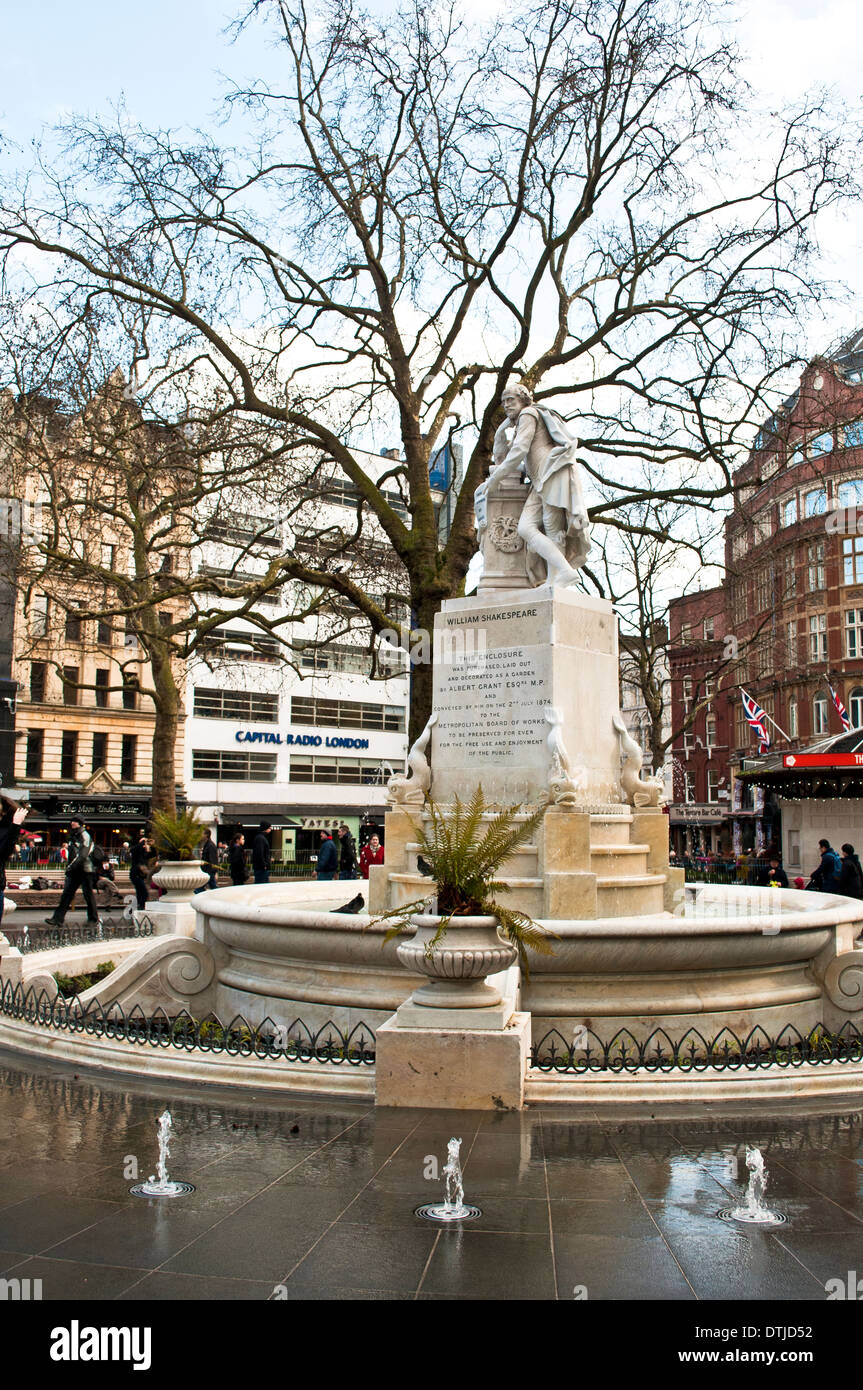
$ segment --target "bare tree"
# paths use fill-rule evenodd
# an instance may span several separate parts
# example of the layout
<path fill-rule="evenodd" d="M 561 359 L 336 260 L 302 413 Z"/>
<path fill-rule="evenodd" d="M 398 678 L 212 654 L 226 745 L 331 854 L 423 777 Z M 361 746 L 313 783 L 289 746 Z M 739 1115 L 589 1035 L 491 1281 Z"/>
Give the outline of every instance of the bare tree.
<path fill-rule="evenodd" d="M 796 351 L 796 319 L 819 295 L 809 266 L 814 224 L 822 209 L 850 191 L 850 133 L 816 103 L 767 121 L 749 110 L 733 46 L 716 32 L 716 6 L 706 0 L 543 0 L 528 11 L 484 26 L 465 26 L 453 6 L 416 1 L 389 18 L 370 17 L 345 0 L 311 9 L 301 0 L 256 0 L 235 26 L 266 25 L 285 59 L 283 83 L 237 82 L 227 98 L 225 143 L 201 135 L 194 143 L 137 128 L 121 115 L 115 122 L 79 121 L 3 199 L 0 228 L 9 284 L 28 287 L 42 326 L 34 377 L 67 355 L 86 355 L 95 326 L 122 342 L 125 313 L 148 316 L 148 350 L 160 358 L 165 402 L 183 379 L 186 400 L 206 381 L 192 421 L 199 428 L 230 417 L 271 426 L 282 450 L 308 460 L 310 447 L 351 484 L 405 571 L 412 624 L 428 630 L 443 599 L 460 594 L 474 548 L 473 491 L 487 471 L 502 389 L 514 373 L 545 400 L 566 400 L 578 423 L 583 465 L 598 487 L 590 511 L 594 526 L 628 530 L 633 505 L 651 499 L 707 509 L 731 494 L 733 463 Z M 465 441 L 464 481 L 442 536 L 428 469 L 433 452 L 455 436 Z M 326 565 L 315 578 L 379 632 L 394 625 L 377 596 L 338 565 Z M 398 432 L 401 456 L 379 477 L 362 467 L 349 445 L 372 429 Z M 413 670 L 411 728 L 416 733 L 430 712 L 431 669 L 421 663 Z M 738 131 L 759 121 L 741 168 Z M 282 570 L 302 580 L 310 566 L 296 554 Z"/>

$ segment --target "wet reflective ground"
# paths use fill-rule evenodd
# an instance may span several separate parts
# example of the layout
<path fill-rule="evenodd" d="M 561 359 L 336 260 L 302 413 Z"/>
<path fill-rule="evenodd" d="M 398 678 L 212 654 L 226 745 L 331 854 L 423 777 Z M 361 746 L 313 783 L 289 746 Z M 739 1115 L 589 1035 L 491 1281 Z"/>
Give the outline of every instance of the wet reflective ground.
<path fill-rule="evenodd" d="M 636 1123 L 629 1115 L 600 1121 L 549 1108 L 514 1114 L 377 1110 L 367 1103 L 245 1097 L 164 1083 L 101 1078 L 0 1053 L 0 1276 L 42 1279 L 43 1299 L 487 1299 L 572 1299 L 583 1288 L 590 1300 L 825 1299 L 825 1281 L 863 1267 L 863 1112 L 846 1104 L 830 1114 L 740 1115 L 695 1121 L 690 1108 Z M 413 1216 L 414 1207 L 443 1197 L 442 1170 L 449 1137 L 461 1137 L 466 1200 L 479 1204 L 484 1216 L 462 1229 L 437 1229 Z M 746 1184 L 744 1145 L 760 1146 L 769 1169 L 767 1204 L 788 1217 L 782 1228 L 739 1229 L 717 1219 L 717 1210 L 738 1203 Z M 188 1197 L 152 1202 L 128 1195 L 130 1185 L 156 1171 L 156 1120 L 167 1103 L 176 1130 L 168 1165 L 170 1176 L 197 1185 Z"/>

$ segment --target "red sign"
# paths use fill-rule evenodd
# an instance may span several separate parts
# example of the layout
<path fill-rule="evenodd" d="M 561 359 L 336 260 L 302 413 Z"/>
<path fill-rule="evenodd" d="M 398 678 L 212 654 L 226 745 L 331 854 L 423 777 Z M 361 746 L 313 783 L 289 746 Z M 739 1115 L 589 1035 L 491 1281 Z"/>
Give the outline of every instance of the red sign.
<path fill-rule="evenodd" d="M 863 752 L 857 753 L 836 753 L 832 754 L 826 753 L 796 754 L 783 754 L 783 767 L 787 769 L 804 768 L 822 768 L 863 767 Z"/>

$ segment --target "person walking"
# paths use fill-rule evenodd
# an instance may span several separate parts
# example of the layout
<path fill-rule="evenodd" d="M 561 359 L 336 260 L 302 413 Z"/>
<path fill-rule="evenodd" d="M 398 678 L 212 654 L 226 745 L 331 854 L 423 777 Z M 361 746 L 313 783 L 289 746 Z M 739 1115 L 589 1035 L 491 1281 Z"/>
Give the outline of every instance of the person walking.
<path fill-rule="evenodd" d="M 130 845 L 130 866 L 129 873 L 130 881 L 136 896 L 137 911 L 145 911 L 149 896 L 148 871 L 152 854 L 149 842 L 146 836 L 142 834 L 139 839 Z"/>
<path fill-rule="evenodd" d="M 0 795 L 0 923 L 2 923 L 6 882 L 6 865 L 14 853 L 18 840 L 21 826 L 28 813 L 29 808 L 4 795 Z"/>
<path fill-rule="evenodd" d="M 358 878 L 358 870 L 356 845 L 347 825 L 343 823 L 337 828 L 340 842 L 339 857 L 339 879 L 344 880 Z"/>
<path fill-rule="evenodd" d="M 377 834 L 373 834 L 361 849 L 359 859 L 361 875 L 363 879 L 368 880 L 370 875 L 369 871 L 371 866 L 383 864 L 384 860 L 384 849 Z"/>
<path fill-rule="evenodd" d="M 208 883 L 196 889 L 195 894 L 216 889 L 217 884 L 218 851 L 209 829 L 204 829 L 200 853 L 200 858 L 204 867 L 203 871 L 208 874 Z"/>
<path fill-rule="evenodd" d="M 270 880 L 271 848 L 268 836 L 271 827 L 267 821 L 261 821 L 253 842 L 252 851 L 252 866 L 254 873 L 254 880 L 256 884 L 267 884 Z"/>
<path fill-rule="evenodd" d="M 826 839 L 820 839 L 819 844 L 821 859 L 819 865 L 812 873 L 810 877 L 810 885 L 814 886 L 818 891 L 829 893 L 834 892 L 838 893 L 841 871 L 841 861 L 839 856 Z"/>
<path fill-rule="evenodd" d="M 838 893 L 852 898 L 863 899 L 863 871 L 853 845 L 846 843 L 841 846 L 842 853 Z"/>
<path fill-rule="evenodd" d="M 229 867 L 232 883 L 236 886 L 241 886 L 246 883 L 248 877 L 245 853 L 245 842 L 243 833 L 238 833 L 231 842 L 229 852 Z"/>
<path fill-rule="evenodd" d="M 334 880 L 339 864 L 339 853 L 332 839 L 327 831 L 321 831 L 321 841 L 317 857 L 317 880 L 322 881 Z"/>
<path fill-rule="evenodd" d="M 64 886 L 58 906 L 44 922 L 53 927 L 62 927 L 67 912 L 80 888 L 86 904 L 88 924 L 100 925 L 93 893 L 93 864 L 91 856 L 93 840 L 80 819 L 74 817 L 70 822 L 67 861 Z"/>

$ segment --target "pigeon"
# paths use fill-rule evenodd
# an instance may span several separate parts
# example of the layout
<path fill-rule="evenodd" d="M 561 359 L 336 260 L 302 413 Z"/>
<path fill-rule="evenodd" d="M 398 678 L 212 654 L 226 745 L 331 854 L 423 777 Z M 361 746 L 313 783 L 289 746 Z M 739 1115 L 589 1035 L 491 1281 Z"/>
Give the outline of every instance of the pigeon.
<path fill-rule="evenodd" d="M 365 905 L 364 899 L 361 894 L 357 894 L 350 902 L 337 909 L 333 910 L 334 913 L 356 914 L 362 911 Z"/>

